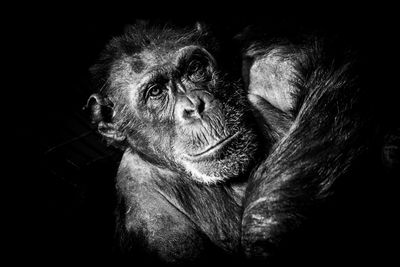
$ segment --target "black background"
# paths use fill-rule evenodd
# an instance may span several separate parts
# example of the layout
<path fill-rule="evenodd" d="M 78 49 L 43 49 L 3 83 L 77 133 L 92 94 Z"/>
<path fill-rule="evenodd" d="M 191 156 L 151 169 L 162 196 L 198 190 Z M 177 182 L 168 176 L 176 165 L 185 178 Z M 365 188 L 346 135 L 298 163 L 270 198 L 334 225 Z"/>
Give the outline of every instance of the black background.
<path fill-rule="evenodd" d="M 6 203 L 12 207 L 10 214 L 12 225 L 10 245 L 18 259 L 61 260 L 83 258 L 101 260 L 109 259 L 112 253 L 114 191 L 113 193 L 113 179 L 120 154 L 111 148 L 107 148 L 97 135 L 93 133 L 86 113 L 82 110 L 91 92 L 88 69 L 95 61 L 107 41 L 113 36 L 122 32 L 124 25 L 134 23 L 136 19 L 158 19 L 171 21 L 181 24 L 193 24 L 196 20 L 204 21 L 215 27 L 220 34 L 227 38 L 249 24 L 258 24 L 276 29 L 285 25 L 301 25 L 334 34 L 338 33 L 361 52 L 364 74 L 370 81 L 369 90 L 376 90 L 376 104 L 379 118 L 385 123 L 397 120 L 397 105 L 395 90 L 397 48 L 395 19 L 391 7 L 356 6 L 340 3 L 325 5 L 296 6 L 247 3 L 231 3 L 216 7 L 214 3 L 193 3 L 188 1 L 179 5 L 134 2 L 129 5 L 106 3 L 88 7 L 67 5 L 51 6 L 24 6 L 14 8 L 13 16 L 3 23 L 4 42 L 11 47 L 3 52 L 13 58 L 9 68 L 12 72 L 5 79 L 13 82 L 5 90 L 11 93 L 8 100 L 4 100 L 8 111 L 6 118 L 11 120 L 11 141 L 4 140 L 12 149 L 8 156 L 12 170 L 12 182 L 17 181 L 16 185 L 3 188 L 11 195 Z M 371 236 L 379 236 L 382 232 L 382 238 L 371 238 L 371 244 L 379 253 L 379 260 L 387 260 L 391 254 L 389 240 L 393 238 L 391 215 L 394 211 L 387 207 L 380 210 L 371 211 L 371 220 L 377 220 L 376 229 L 370 229 Z M 387 193 L 375 192 L 377 201 Z M 392 181 L 381 181 L 389 184 L 386 188 L 390 188 Z"/>

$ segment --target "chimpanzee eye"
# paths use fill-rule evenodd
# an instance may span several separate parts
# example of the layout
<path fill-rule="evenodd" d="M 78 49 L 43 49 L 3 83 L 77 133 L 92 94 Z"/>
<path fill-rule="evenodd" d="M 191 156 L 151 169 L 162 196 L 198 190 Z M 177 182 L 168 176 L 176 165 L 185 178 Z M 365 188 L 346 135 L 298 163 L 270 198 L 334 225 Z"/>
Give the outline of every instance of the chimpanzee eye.
<path fill-rule="evenodd" d="M 203 70 L 204 68 L 204 64 L 198 60 L 193 60 L 195 61 L 191 61 L 187 69 L 187 73 L 190 75 L 194 74 L 195 73 Z"/>
<path fill-rule="evenodd" d="M 188 71 L 189 73 L 193 73 L 199 70 L 200 70 L 201 66 L 201 63 L 197 61 L 192 61 L 189 66 Z"/>
<path fill-rule="evenodd" d="M 152 98 L 159 97 L 165 90 L 166 89 L 162 86 L 158 85 L 154 85 L 150 87 L 147 93 L 148 97 L 154 97 Z"/>
<path fill-rule="evenodd" d="M 194 59 L 196 60 L 191 61 L 186 70 L 187 76 L 191 81 L 196 82 L 205 82 L 209 80 L 210 78 L 210 74 L 208 70 L 208 64 L 202 60 Z"/>

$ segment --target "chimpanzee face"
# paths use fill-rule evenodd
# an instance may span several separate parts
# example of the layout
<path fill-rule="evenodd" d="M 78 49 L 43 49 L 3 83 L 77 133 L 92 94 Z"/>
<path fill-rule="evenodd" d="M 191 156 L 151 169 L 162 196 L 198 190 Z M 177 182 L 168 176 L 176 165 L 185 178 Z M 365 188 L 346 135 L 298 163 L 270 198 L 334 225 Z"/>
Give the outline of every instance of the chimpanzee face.
<path fill-rule="evenodd" d="M 120 134 L 126 138 L 131 149 L 155 163 L 165 167 L 183 170 L 197 180 L 207 183 L 211 183 L 231 177 L 238 176 L 246 170 L 253 160 L 257 145 L 255 132 L 249 125 L 247 118 L 249 110 L 244 91 L 234 83 L 227 81 L 219 71 L 215 59 L 206 49 L 199 45 L 180 45 L 169 41 L 161 44 L 144 47 L 141 51 L 131 54 L 123 53 L 112 61 L 108 77 L 109 91 L 108 96 L 114 106 L 113 122 L 117 124 Z"/>

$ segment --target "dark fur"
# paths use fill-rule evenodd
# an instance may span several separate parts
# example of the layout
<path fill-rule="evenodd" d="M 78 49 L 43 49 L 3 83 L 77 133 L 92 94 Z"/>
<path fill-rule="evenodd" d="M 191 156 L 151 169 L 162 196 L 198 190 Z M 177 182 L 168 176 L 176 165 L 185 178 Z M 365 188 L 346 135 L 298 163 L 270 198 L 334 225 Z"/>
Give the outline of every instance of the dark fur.
<path fill-rule="evenodd" d="M 268 157 L 254 172 L 249 181 L 244 202 L 245 209 L 242 224 L 242 244 L 246 254 L 252 258 L 267 258 L 275 253 L 286 241 L 288 233 L 295 232 L 310 216 L 315 208 L 321 206 L 334 191 L 336 180 L 348 178 L 349 173 L 355 174 L 360 155 L 364 154 L 373 133 L 366 110 L 361 101 L 363 97 L 354 63 L 348 58 L 329 55 L 321 41 L 308 42 L 295 45 L 291 44 L 290 48 L 279 56 L 292 58 L 296 75 L 292 82 L 298 90 L 294 95 L 296 105 L 282 118 L 292 118 L 292 123 L 285 134 L 277 140 Z M 272 45 L 266 48 L 259 48 L 257 53 L 268 53 L 272 48 L 281 47 Z M 282 128 L 271 120 L 266 122 L 271 129 Z M 264 113 L 271 112 L 265 109 Z"/>
<path fill-rule="evenodd" d="M 243 187 L 243 178 L 248 176 L 251 167 L 245 172 L 223 183 L 205 185 L 195 181 L 188 176 L 179 164 L 165 153 L 172 149 L 169 140 L 182 137 L 175 133 L 174 126 L 175 122 L 167 122 L 165 113 L 157 106 L 151 107 L 151 112 L 143 101 L 139 100 L 136 114 L 128 104 L 129 100 L 123 91 L 125 87 L 114 82 L 110 77 L 115 69 L 115 64 L 122 58 L 134 58 L 136 63 L 131 66 L 133 72 L 140 72 L 143 66 L 137 67 L 138 57 L 147 48 L 154 55 L 163 55 L 168 57 L 180 49 L 189 45 L 196 45 L 216 55 L 216 46 L 212 37 L 201 29 L 175 30 L 167 27 L 161 28 L 153 28 L 149 26 L 136 26 L 128 29 L 122 37 L 113 39 L 107 47 L 100 60 L 92 69 L 99 93 L 93 96 L 93 119 L 99 130 L 109 142 L 126 150 L 117 177 L 117 189 L 120 196 L 120 208 L 118 214 L 118 234 L 126 255 L 139 256 L 135 251 L 146 251 L 145 255 L 154 255 L 154 259 L 169 262 L 209 261 L 208 256 L 212 255 L 225 260 L 229 257 L 233 262 L 236 258 L 233 254 L 240 255 L 240 231 L 241 197 L 239 192 Z M 210 81 L 202 77 L 199 72 L 194 76 L 189 76 L 201 85 L 210 89 L 217 100 L 222 100 L 219 111 L 227 120 L 221 125 L 220 113 L 210 114 L 209 119 L 211 135 L 219 135 L 214 129 L 224 126 L 228 128 L 223 131 L 240 132 L 244 123 L 246 131 L 255 127 L 249 119 L 251 115 L 243 89 L 233 82 L 227 80 L 224 74 L 213 70 Z M 236 140 L 238 144 L 235 149 L 240 148 L 254 150 L 255 145 L 252 141 L 255 135 L 250 131 Z M 183 61 L 180 72 L 184 74 L 191 65 Z M 232 147 L 225 152 L 235 155 L 236 151 Z M 240 162 L 239 154 L 234 160 Z M 151 124 L 153 131 L 147 132 Z"/>
<path fill-rule="evenodd" d="M 291 82 L 295 89 L 291 94 L 294 105 L 289 111 L 283 111 L 270 104 L 267 99 L 260 99 L 260 103 L 246 106 L 245 110 L 253 110 L 260 127 L 259 146 L 266 157 L 257 156 L 252 162 L 259 167 L 250 169 L 240 177 L 211 185 L 194 182 L 178 171 L 173 162 L 166 164 L 157 159 L 159 155 L 147 154 L 145 149 L 138 152 L 139 157 L 132 161 L 122 163 L 117 179 L 117 186 L 121 201 L 118 214 L 120 237 L 127 254 L 136 257 L 142 252 L 146 255 L 154 255 L 162 261 L 177 262 L 207 261 L 216 256 L 225 261 L 243 259 L 243 254 L 252 259 L 268 259 L 282 248 L 290 238 L 310 216 L 316 208 L 323 204 L 333 192 L 338 179 L 343 179 L 355 174 L 372 134 L 368 113 L 363 105 L 363 97 L 355 66 L 348 57 L 336 52 L 331 54 L 322 41 L 314 39 L 303 39 L 295 42 L 278 40 L 280 41 L 251 41 L 245 53 L 244 70 L 244 81 L 248 86 L 250 68 L 254 61 L 268 54 L 274 49 L 279 49 L 278 56 L 293 63 L 294 78 Z M 97 65 L 92 69 L 103 99 L 113 98 L 121 102 L 124 97 L 117 89 L 108 86 L 111 64 L 123 55 L 132 55 L 151 45 L 165 47 L 164 43 L 172 41 L 179 47 L 197 43 L 213 55 L 217 53 L 214 39 L 204 32 L 138 26 L 128 30 L 127 34 L 110 42 Z M 126 109 L 117 110 L 119 123 L 118 132 L 125 128 L 133 129 L 132 125 L 140 129 L 142 124 Z M 94 122 L 103 122 L 103 115 L 98 110 L 108 106 L 100 103 L 94 111 Z M 228 102 L 237 99 L 243 104 L 243 95 L 239 88 L 232 96 L 224 95 Z M 168 166 L 169 172 L 159 173 L 157 165 Z M 141 62 L 135 62 L 133 71 L 140 71 L 143 67 Z M 117 140 L 126 147 L 125 138 L 111 138 L 113 144 Z M 136 140 L 145 142 L 149 137 L 137 135 Z M 133 172 L 125 166 L 139 165 Z M 245 191 L 245 196 L 234 191 L 238 188 Z M 135 145 L 145 147 L 149 144 L 139 142 Z M 157 211 L 150 214 L 145 213 L 147 209 Z M 128 231 L 127 223 L 133 225 Z M 157 223 L 148 225 L 154 219 Z M 178 49 L 170 46 L 171 51 Z"/>

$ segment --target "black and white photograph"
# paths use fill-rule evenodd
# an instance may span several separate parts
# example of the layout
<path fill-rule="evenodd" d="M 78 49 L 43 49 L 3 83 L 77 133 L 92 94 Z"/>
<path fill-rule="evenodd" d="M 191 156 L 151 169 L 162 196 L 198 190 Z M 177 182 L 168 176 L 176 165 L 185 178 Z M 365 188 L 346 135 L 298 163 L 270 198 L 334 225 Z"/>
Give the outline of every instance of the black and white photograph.
<path fill-rule="evenodd" d="M 110 266 L 333 266 L 374 264 L 382 267 L 390 264 L 397 253 L 398 191 L 400 148 L 400 109 L 398 94 L 398 46 L 395 16 L 390 9 L 356 7 L 340 3 L 317 6 L 277 6 L 266 2 L 259 5 L 244 1 L 215 8 L 206 3 L 188 1 L 180 5 L 132 2 L 123 6 L 112 3 L 102 4 L 103 12 L 78 6 L 34 6 L 9 21 L 11 34 L 3 37 L 14 47 L 12 68 L 12 97 L 5 99 L 14 142 L 7 157 L 17 186 L 10 187 L 12 216 L 17 221 L 10 246 L 17 261 L 49 263 L 54 266 L 104 263 Z"/>

